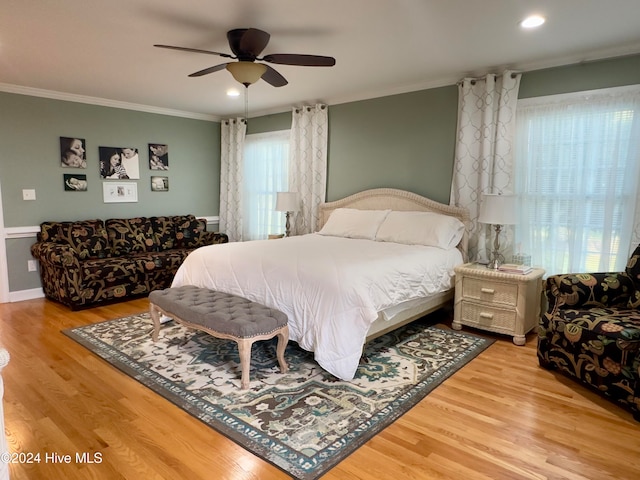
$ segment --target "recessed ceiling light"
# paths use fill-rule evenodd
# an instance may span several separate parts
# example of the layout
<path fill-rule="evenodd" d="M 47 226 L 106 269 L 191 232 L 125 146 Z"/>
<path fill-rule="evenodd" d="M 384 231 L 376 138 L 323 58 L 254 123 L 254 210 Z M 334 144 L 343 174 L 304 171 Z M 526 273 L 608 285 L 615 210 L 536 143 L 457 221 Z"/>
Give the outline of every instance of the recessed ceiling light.
<path fill-rule="evenodd" d="M 240 96 L 240 94 L 239 90 L 238 90 L 234 88 L 227 90 L 227 96 L 232 97 L 236 97 Z"/>
<path fill-rule="evenodd" d="M 535 28 L 540 26 L 545 23 L 546 19 L 543 17 L 539 15 L 532 15 L 526 18 L 520 23 L 521 27 L 529 29 L 530 28 Z"/>

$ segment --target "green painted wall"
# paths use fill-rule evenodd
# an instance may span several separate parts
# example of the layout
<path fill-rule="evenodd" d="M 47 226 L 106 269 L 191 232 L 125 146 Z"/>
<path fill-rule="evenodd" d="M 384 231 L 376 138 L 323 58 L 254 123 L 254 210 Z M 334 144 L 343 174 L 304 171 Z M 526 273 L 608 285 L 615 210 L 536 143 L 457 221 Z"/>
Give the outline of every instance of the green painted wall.
<path fill-rule="evenodd" d="M 638 84 L 640 83 L 640 54 L 620 57 L 528 72 L 523 74 L 519 91 L 519 99 L 565 93 Z"/>
<path fill-rule="evenodd" d="M 329 111 L 329 135 L 327 189 L 327 200 L 331 201 L 365 189 L 380 187 L 393 187 L 412 191 L 448 204 L 452 174 L 457 118 L 457 86 L 448 86 L 428 90 L 330 106 Z M 291 128 L 291 113 L 286 113 L 249 119 L 247 133 L 260 133 Z"/>
<path fill-rule="evenodd" d="M 0 176 L 2 187 L 5 227 L 35 225 L 45 220 L 65 220 L 95 217 L 99 218 L 144 215 L 191 213 L 198 215 L 217 215 L 219 202 L 220 138 L 220 123 L 155 114 L 12 94 L 0 93 Z M 139 149 L 140 162 L 140 179 L 136 180 L 138 191 L 138 202 L 123 204 L 103 203 L 102 180 L 99 176 L 98 146 L 132 146 Z M 147 152 L 148 144 L 153 142 L 169 144 L 169 170 L 161 175 L 169 176 L 169 192 L 151 192 L 150 177 L 160 173 L 149 169 Z M 78 136 L 86 140 L 87 169 L 60 168 L 59 136 Z M 68 192 L 63 189 L 63 174 L 85 173 L 90 186 L 87 192 Z M 22 191 L 24 189 L 36 189 L 37 201 L 22 201 Z"/>
<path fill-rule="evenodd" d="M 405 189 L 448 204 L 452 177 L 457 117 L 457 86 L 439 88 L 363 101 L 331 106 L 329 110 L 329 142 L 327 199 L 331 201 L 368 188 L 387 187 Z"/>
<path fill-rule="evenodd" d="M 218 122 L 199 120 L 6 93 L 0 93 L 0 180 L 5 227 L 35 226 L 46 220 L 64 220 L 181 214 L 192 213 L 198 216 L 216 216 L 219 208 L 220 126 Z M 134 147 L 139 149 L 140 179 L 136 180 L 138 192 L 138 203 L 104 203 L 98 164 L 98 146 Z M 27 272 L 26 264 L 33 238 L 8 240 L 6 244 L 10 292 L 40 287 L 38 273 Z M 169 170 L 161 174 L 169 178 L 169 192 L 151 192 L 150 177 L 159 173 L 148 168 L 148 143 L 165 143 L 169 145 Z M 60 168 L 59 136 L 78 136 L 86 140 L 87 169 Z M 62 175 L 66 173 L 86 174 L 89 185 L 87 192 L 64 191 Z M 36 201 L 22 201 L 22 189 L 36 189 Z"/>
<path fill-rule="evenodd" d="M 291 112 L 285 112 L 283 113 L 273 114 L 249 119 L 247 126 L 247 134 L 254 134 L 291 129 L 292 119 Z"/>

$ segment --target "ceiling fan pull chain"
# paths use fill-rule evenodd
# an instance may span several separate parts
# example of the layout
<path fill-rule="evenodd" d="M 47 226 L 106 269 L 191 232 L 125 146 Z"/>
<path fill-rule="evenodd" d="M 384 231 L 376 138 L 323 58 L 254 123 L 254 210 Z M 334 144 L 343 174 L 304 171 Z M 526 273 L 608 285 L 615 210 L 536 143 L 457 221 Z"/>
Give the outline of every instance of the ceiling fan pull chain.
<path fill-rule="evenodd" d="M 248 103 L 249 89 L 247 84 L 245 87 L 245 93 L 244 98 L 245 102 L 245 123 L 248 124 L 248 109 L 249 101 Z"/>

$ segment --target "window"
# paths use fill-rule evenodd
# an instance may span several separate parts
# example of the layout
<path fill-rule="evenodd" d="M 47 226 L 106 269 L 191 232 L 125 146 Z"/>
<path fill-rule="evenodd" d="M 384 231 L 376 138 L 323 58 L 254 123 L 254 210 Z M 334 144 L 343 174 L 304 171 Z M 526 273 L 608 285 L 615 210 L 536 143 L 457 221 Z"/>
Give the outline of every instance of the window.
<path fill-rule="evenodd" d="M 276 192 L 288 190 L 288 157 L 290 130 L 257 134 L 253 134 L 245 136 L 243 177 L 244 181 L 243 198 L 244 211 L 243 238 L 247 240 L 266 239 L 269 234 L 279 234 L 284 232 L 285 219 L 283 212 L 275 212 Z"/>
<path fill-rule="evenodd" d="M 515 167 L 517 191 L 522 199 L 520 224 L 516 230 L 516 243 L 523 253 L 531 253 L 533 263 L 543 266 L 549 274 L 572 272 L 602 272 L 623 270 L 630 253 L 638 191 L 640 156 L 640 87 L 635 86 L 523 100 L 518 103 Z"/>

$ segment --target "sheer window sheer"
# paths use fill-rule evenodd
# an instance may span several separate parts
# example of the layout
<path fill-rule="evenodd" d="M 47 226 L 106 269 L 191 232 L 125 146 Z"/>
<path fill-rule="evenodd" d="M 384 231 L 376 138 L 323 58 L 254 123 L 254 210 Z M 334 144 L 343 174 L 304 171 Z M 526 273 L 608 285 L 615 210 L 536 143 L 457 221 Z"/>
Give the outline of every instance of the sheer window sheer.
<path fill-rule="evenodd" d="M 243 197 L 244 201 L 243 208 L 243 240 L 249 240 L 266 239 L 269 234 L 279 234 L 284 233 L 285 218 L 283 212 L 275 212 L 276 195 L 277 191 L 288 191 L 289 165 L 289 146 L 290 130 L 247 135 L 244 144 Z"/>
<path fill-rule="evenodd" d="M 623 270 L 630 253 L 638 242 L 637 213 L 640 156 L 640 87 L 635 86 L 520 100 L 517 107 L 516 174 L 516 189 L 521 198 L 521 220 L 516 231 L 516 244 L 522 252 L 531 254 L 533 263 L 546 269 L 547 275 L 570 272 L 602 272 Z"/>

